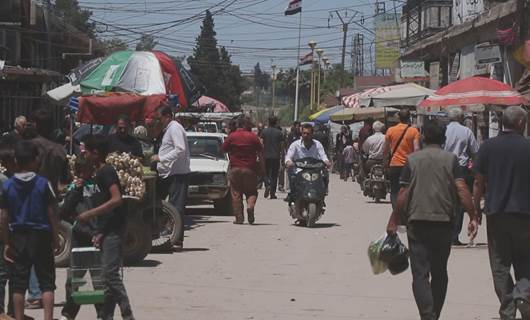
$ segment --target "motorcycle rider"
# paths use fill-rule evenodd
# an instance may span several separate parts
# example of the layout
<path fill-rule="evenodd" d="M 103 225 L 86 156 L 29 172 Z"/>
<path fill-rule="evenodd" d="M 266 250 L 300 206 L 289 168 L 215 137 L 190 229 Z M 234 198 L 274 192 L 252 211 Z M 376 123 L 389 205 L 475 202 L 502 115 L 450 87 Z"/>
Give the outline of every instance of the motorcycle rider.
<path fill-rule="evenodd" d="M 293 166 L 296 160 L 304 158 L 312 158 L 320 160 L 324 162 L 327 168 L 331 167 L 331 163 L 329 160 L 321 143 L 317 140 L 313 139 L 313 126 L 307 123 L 302 126 L 302 134 L 301 139 L 295 141 L 290 145 L 285 158 L 285 163 L 289 170 L 289 174 L 290 192 L 285 200 L 290 203 L 294 201 L 295 185 L 295 181 L 294 176 L 295 174 Z M 329 182 L 329 178 L 325 176 L 326 189 Z"/>
<path fill-rule="evenodd" d="M 381 121 L 375 121 L 373 125 L 374 134 L 366 139 L 362 146 L 362 154 L 365 160 L 361 167 L 360 180 L 361 188 L 363 188 L 364 180 L 374 165 L 383 163 L 385 138 L 383 133 L 384 125 Z"/>

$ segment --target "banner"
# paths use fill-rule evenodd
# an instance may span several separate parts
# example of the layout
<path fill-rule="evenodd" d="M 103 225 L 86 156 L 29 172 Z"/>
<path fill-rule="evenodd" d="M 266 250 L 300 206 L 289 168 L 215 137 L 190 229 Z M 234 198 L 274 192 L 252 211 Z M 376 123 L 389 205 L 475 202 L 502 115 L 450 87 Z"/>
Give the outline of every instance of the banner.
<path fill-rule="evenodd" d="M 375 45 L 375 66 L 379 69 L 392 69 L 396 61 L 400 55 L 400 49 L 399 45 L 400 37 L 400 27 L 399 29 L 400 14 L 388 13 L 377 14 L 375 18 L 376 43 Z"/>
<path fill-rule="evenodd" d="M 424 79 L 426 76 L 425 68 L 425 64 L 424 61 L 401 61 L 400 64 L 400 68 L 401 78 L 406 79 Z"/>

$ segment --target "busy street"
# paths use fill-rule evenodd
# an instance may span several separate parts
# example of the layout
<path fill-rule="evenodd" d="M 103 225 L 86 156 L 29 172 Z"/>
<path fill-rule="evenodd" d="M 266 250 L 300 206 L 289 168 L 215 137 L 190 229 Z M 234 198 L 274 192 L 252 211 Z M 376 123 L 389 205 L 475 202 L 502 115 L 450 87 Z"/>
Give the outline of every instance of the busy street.
<path fill-rule="evenodd" d="M 408 272 L 394 277 L 388 273 L 376 276 L 372 274 L 366 251 L 369 242 L 384 233 L 390 210 L 389 202 L 376 204 L 364 197 L 355 183 L 341 181 L 336 175 L 331 179 L 330 196 L 326 200 L 329 204 L 324 216 L 314 229 L 308 229 L 293 225 L 284 201 L 258 198 L 255 225 L 232 225 L 233 217 L 216 215 L 211 208 L 194 207 L 187 211 L 190 230 L 186 234 L 186 248 L 181 252 L 169 254 L 150 254 L 141 265 L 124 269 L 124 278 L 137 319 L 286 319 L 360 319 L 402 320 L 417 319 L 417 312 L 410 288 L 411 276 Z M 450 283 L 443 319 L 468 319 L 487 320 L 496 318 L 498 303 L 492 288 L 484 226 L 477 237 L 477 248 L 457 248 L 452 251 L 449 263 Z M 92 306 L 82 307 L 79 319 L 91 319 L 96 315 Z M 64 283 L 66 269 L 59 269 L 57 283 Z M 57 296 L 63 297 L 64 288 L 58 287 Z M 41 311 L 28 314 L 38 315 Z"/>

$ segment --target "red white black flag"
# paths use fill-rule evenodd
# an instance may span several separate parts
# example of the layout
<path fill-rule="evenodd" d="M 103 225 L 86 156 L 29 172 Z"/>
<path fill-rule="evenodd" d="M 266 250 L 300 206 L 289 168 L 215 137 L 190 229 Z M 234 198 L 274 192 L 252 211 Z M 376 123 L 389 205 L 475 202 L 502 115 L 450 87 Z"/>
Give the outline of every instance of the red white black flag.
<path fill-rule="evenodd" d="M 287 8 L 285 11 L 285 15 L 293 15 L 301 12 L 302 10 L 302 0 L 290 0 Z"/>
<path fill-rule="evenodd" d="M 311 64 L 313 61 L 313 53 L 308 53 L 308 54 L 301 58 L 300 59 L 300 65 L 304 65 Z"/>

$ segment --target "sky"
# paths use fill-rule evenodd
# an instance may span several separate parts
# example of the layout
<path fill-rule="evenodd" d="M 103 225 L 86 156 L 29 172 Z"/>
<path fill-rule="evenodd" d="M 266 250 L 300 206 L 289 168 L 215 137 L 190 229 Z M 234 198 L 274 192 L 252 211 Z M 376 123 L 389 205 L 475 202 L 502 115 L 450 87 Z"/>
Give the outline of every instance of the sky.
<path fill-rule="evenodd" d="M 159 43 L 156 48 L 169 54 L 180 56 L 191 54 L 204 16 L 204 12 L 208 9 L 214 14 L 215 28 L 219 45 L 225 46 L 232 56 L 232 61 L 240 66 L 242 72 L 252 72 L 254 65 L 259 62 L 263 71 L 271 72 L 271 65 L 277 65 L 280 70 L 296 67 L 300 15 L 285 16 L 284 12 L 289 0 L 79 0 L 80 6 L 93 12 L 92 20 L 96 23 L 98 35 L 103 38 L 120 38 L 126 41 L 133 49 L 142 34 L 152 34 Z M 375 0 L 302 0 L 301 56 L 310 52 L 308 45 L 309 40 L 316 40 L 318 48 L 324 48 L 324 54 L 333 64 L 340 63 L 343 37 L 342 24 L 337 14 L 336 9 L 346 22 L 351 20 L 349 27 L 346 49 L 346 69 L 351 66 L 350 54 L 352 38 L 356 32 L 364 34 L 365 70 L 370 68 L 369 58 L 370 44 L 374 39 L 373 30 L 373 19 L 375 12 Z M 384 1 L 386 10 L 400 12 L 403 4 L 402 0 Z"/>

